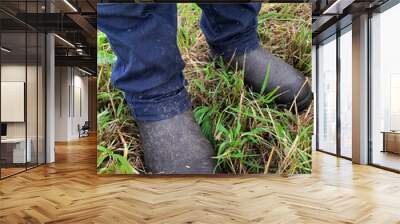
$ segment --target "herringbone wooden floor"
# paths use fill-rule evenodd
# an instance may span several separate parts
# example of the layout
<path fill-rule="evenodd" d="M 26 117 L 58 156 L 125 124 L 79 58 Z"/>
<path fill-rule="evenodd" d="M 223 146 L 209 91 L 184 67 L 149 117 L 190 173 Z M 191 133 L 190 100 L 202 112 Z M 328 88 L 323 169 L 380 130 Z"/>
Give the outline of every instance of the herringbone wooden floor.
<path fill-rule="evenodd" d="M 40 167 L 7 179 L 0 181 L 0 223 L 152 223 L 303 223 L 400 223 L 400 175 L 366 166 L 353 165 L 348 161 L 320 153 L 314 153 L 314 174 L 287 178 L 274 176 L 232 177 L 169 177 L 97 176 L 95 166 L 96 154 L 95 137 L 67 144 L 58 144 L 55 164 Z"/>

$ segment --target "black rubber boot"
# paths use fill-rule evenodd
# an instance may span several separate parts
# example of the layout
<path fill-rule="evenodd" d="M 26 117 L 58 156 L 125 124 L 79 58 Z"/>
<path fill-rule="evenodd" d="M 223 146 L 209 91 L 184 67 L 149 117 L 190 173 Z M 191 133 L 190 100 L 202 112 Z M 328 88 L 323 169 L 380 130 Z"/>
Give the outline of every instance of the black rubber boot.
<path fill-rule="evenodd" d="M 138 121 L 138 125 L 143 146 L 145 165 L 147 172 L 155 174 L 212 174 L 215 166 L 214 158 L 214 150 L 211 144 L 203 135 L 198 124 L 195 122 L 191 109 L 185 112 L 168 119 L 159 121 Z"/>
<path fill-rule="evenodd" d="M 277 88 L 278 88 L 277 92 L 278 96 L 275 101 L 278 105 L 281 105 L 287 108 L 292 105 L 296 97 L 296 105 L 298 110 L 300 111 L 308 107 L 312 100 L 312 94 L 311 89 L 303 74 L 281 59 L 273 55 L 269 52 L 261 47 L 260 47 L 243 55 L 234 57 L 229 59 L 225 59 L 225 61 L 230 63 L 233 67 L 237 65 L 239 69 L 244 69 L 244 76 L 245 82 L 253 91 L 260 92 L 262 89 L 263 83 L 269 67 L 269 75 L 267 85 L 264 91 L 269 92 Z"/>

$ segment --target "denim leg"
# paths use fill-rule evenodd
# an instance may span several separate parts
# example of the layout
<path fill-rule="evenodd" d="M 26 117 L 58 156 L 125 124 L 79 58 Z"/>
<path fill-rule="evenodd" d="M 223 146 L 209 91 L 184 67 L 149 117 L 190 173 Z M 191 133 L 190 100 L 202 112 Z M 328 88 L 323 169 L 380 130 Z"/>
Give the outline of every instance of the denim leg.
<path fill-rule="evenodd" d="M 257 26 L 258 22 L 257 17 L 261 7 L 261 3 L 249 3 L 247 4 L 198 4 L 203 11 L 200 26 L 204 34 L 209 45 L 214 53 L 228 58 L 234 54 L 236 55 L 240 55 L 244 54 L 246 50 L 252 50 L 260 46 L 257 33 Z"/>
<path fill-rule="evenodd" d="M 167 119 L 185 111 L 191 107 L 190 97 L 185 88 L 186 82 L 182 72 L 184 67 L 184 63 L 182 59 L 176 43 L 177 21 L 177 13 L 176 4 L 138 4 L 130 3 L 126 4 L 116 3 L 110 3 L 108 4 L 98 4 L 98 28 L 106 34 L 113 50 L 117 57 L 117 61 L 113 67 L 111 79 L 113 86 L 122 90 L 125 94 L 125 98 L 133 113 L 135 119 L 143 121 L 150 121 Z"/>

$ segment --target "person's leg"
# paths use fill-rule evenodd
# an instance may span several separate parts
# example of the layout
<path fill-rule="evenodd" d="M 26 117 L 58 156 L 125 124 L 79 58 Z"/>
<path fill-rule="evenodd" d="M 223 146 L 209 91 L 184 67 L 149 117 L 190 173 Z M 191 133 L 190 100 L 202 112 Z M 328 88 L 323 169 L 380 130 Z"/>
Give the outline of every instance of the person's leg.
<path fill-rule="evenodd" d="M 202 11 L 200 26 L 213 53 L 219 56 L 223 56 L 229 58 L 233 56 L 233 54 L 240 55 L 244 54 L 247 51 L 253 50 L 259 47 L 259 42 L 257 32 L 257 26 L 258 22 L 257 17 L 261 7 L 261 3 L 251 3 L 247 4 L 198 4 Z"/>
<path fill-rule="evenodd" d="M 182 72 L 185 64 L 181 58 L 179 50 L 176 44 L 176 6 L 173 4 L 139 4 L 111 3 L 109 4 L 98 4 L 98 28 L 106 34 L 113 50 L 117 57 L 117 61 L 114 65 L 111 78 L 113 86 L 123 91 L 136 119 L 142 121 L 150 121 L 166 119 L 182 112 L 190 108 L 190 99 L 184 85 L 185 81 Z"/>
<path fill-rule="evenodd" d="M 258 40 L 257 29 L 258 22 L 257 17 L 261 7 L 261 3 L 249 3 L 247 4 L 199 4 L 203 11 L 201 22 L 201 27 L 206 37 L 208 43 L 214 56 L 222 56 L 226 62 L 231 62 L 232 66 L 238 65 L 239 69 L 244 69 L 245 81 L 253 90 L 260 92 L 267 72 L 269 71 L 268 81 L 266 91 L 271 91 L 277 87 L 279 95 L 276 100 L 278 104 L 290 105 L 296 98 L 297 107 L 300 109 L 306 108 L 310 103 L 312 98 L 311 90 L 305 79 L 304 75 L 282 60 L 261 47 Z"/>
<path fill-rule="evenodd" d="M 179 50 L 176 44 L 177 20 L 176 16 L 177 10 L 175 4 L 127 4 L 115 3 L 113 4 L 98 4 L 98 28 L 106 34 L 113 50 L 117 57 L 117 61 L 113 67 L 111 79 L 114 87 L 121 89 L 125 94 L 126 101 L 130 107 L 139 127 L 140 136 L 142 141 L 146 168 L 149 172 L 158 173 L 212 173 L 214 167 L 212 158 L 213 150 L 211 145 L 202 134 L 192 115 L 190 97 L 185 88 L 185 80 L 182 73 L 184 66 Z"/>

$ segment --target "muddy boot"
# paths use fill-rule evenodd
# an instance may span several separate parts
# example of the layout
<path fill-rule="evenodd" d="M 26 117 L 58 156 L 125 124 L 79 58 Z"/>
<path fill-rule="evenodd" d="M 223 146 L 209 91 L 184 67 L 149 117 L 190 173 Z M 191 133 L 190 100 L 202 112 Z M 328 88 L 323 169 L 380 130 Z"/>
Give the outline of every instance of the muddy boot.
<path fill-rule="evenodd" d="M 290 107 L 296 97 L 296 105 L 299 111 L 303 110 L 309 106 L 312 100 L 312 94 L 311 89 L 304 76 L 301 72 L 298 71 L 281 59 L 273 55 L 269 52 L 261 47 L 258 48 L 249 52 L 244 55 L 237 56 L 225 61 L 235 68 L 237 64 L 239 69 L 244 69 L 244 76 L 245 82 L 253 91 L 260 92 L 269 66 L 270 64 L 268 81 L 265 92 L 269 92 L 277 88 L 278 88 L 277 94 L 280 95 L 275 99 L 276 104 L 281 105 L 287 108 Z"/>
<path fill-rule="evenodd" d="M 215 166 L 214 158 L 214 150 L 211 144 L 203 135 L 198 124 L 195 122 L 191 109 L 168 119 L 159 121 L 139 121 L 138 124 L 141 138 L 143 145 L 145 165 L 147 172 L 155 174 L 212 174 Z"/>

